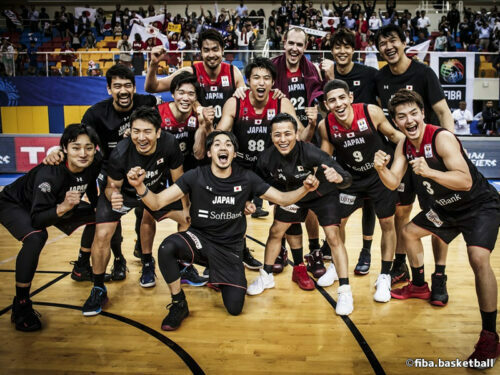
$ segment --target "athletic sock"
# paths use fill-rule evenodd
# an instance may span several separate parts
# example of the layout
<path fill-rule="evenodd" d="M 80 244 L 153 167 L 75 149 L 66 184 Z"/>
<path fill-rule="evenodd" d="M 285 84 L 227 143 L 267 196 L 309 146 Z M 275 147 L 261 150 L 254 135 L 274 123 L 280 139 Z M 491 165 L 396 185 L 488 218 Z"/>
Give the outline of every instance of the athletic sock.
<path fill-rule="evenodd" d="M 150 254 L 142 254 L 142 257 L 143 263 L 148 263 L 152 262 L 152 253 L 148 253 Z"/>
<path fill-rule="evenodd" d="M 311 250 L 318 249 L 320 248 L 319 239 L 320 238 L 315 238 L 317 239 L 309 239 L 309 249 Z"/>
<path fill-rule="evenodd" d="M 363 239 L 363 249 L 366 250 L 370 251 L 371 250 L 372 240 L 369 240 Z"/>
<path fill-rule="evenodd" d="M 94 286 L 99 287 L 104 289 L 104 273 L 100 274 L 97 274 L 93 273 Z"/>
<path fill-rule="evenodd" d="M 425 266 L 420 266 L 422 267 L 411 267 L 412 273 L 412 284 L 416 286 L 422 286 L 425 284 L 424 267 Z"/>
<path fill-rule="evenodd" d="M 444 275 L 445 273 L 445 269 L 446 265 L 440 265 L 436 264 L 435 267 L 435 274 L 438 275 Z"/>
<path fill-rule="evenodd" d="M 392 261 L 386 261 L 382 260 L 381 273 L 382 274 L 390 274 L 391 267 L 392 265 Z"/>
<path fill-rule="evenodd" d="M 497 310 L 496 310 L 492 312 L 485 312 L 481 310 L 480 310 L 482 321 L 482 329 L 485 330 L 492 332 L 496 332 L 496 326 Z"/>
<path fill-rule="evenodd" d="M 16 295 L 18 300 L 25 300 L 29 299 L 29 295 L 30 287 L 31 286 L 25 287 L 16 286 Z"/>
<path fill-rule="evenodd" d="M 273 266 L 274 265 L 269 265 L 265 264 L 263 268 L 264 271 L 268 274 L 272 274 Z"/>
<path fill-rule="evenodd" d="M 90 261 L 91 253 L 90 251 L 86 252 L 84 252 L 80 247 L 78 258 L 78 264 L 79 266 L 83 266 L 90 265 Z"/>
<path fill-rule="evenodd" d="M 394 264 L 394 268 L 395 268 L 406 262 L 406 253 L 401 253 L 403 254 L 397 253 L 395 255 Z"/>
<path fill-rule="evenodd" d="M 303 258 L 302 260 L 303 254 L 303 247 L 296 249 L 291 249 L 293 259 L 294 263 L 294 266 L 297 266 L 303 263 Z"/>
<path fill-rule="evenodd" d="M 347 278 L 339 278 L 339 286 L 345 285 L 349 285 L 349 279 Z"/>
<path fill-rule="evenodd" d="M 178 294 L 172 295 L 172 301 L 173 303 L 177 303 L 182 301 L 186 299 L 183 291 L 181 288 L 181 290 Z"/>

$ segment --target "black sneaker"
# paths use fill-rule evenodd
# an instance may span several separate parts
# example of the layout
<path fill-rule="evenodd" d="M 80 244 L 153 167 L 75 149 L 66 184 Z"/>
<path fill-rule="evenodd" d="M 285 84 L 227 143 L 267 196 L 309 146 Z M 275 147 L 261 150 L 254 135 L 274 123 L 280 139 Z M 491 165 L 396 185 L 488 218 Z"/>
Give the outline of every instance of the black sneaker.
<path fill-rule="evenodd" d="M 326 273 L 326 269 L 324 265 L 323 258 L 321 251 L 318 249 L 314 251 L 313 252 L 306 255 L 304 257 L 307 263 L 307 271 L 311 273 L 312 273 L 315 278 L 319 278 L 325 274 Z"/>
<path fill-rule="evenodd" d="M 135 242 L 134 251 L 133 253 L 134 257 L 139 258 L 137 259 L 142 259 L 142 250 L 139 245 L 139 243 L 136 239 Z"/>
<path fill-rule="evenodd" d="M 99 314 L 102 310 L 102 308 L 108 300 L 107 295 L 107 290 L 100 287 L 94 286 L 91 291 L 90 295 L 84 304 L 82 310 L 84 316 L 93 316 Z"/>
<path fill-rule="evenodd" d="M 371 254 L 370 250 L 363 248 L 362 247 L 358 260 L 358 262 L 353 272 L 357 275 L 365 275 L 369 273 L 369 271 L 371 263 Z"/>
<path fill-rule="evenodd" d="M 128 270 L 126 264 L 126 259 L 123 257 L 118 257 L 120 258 L 115 258 L 114 261 L 113 266 L 111 270 L 111 276 L 112 280 L 117 281 L 124 280 L 126 277 L 126 273 Z"/>
<path fill-rule="evenodd" d="M 209 269 L 207 266 L 204 270 L 202 275 L 201 276 L 206 279 L 209 279 Z"/>
<path fill-rule="evenodd" d="M 167 331 L 172 331 L 177 329 L 180 325 L 183 319 L 184 319 L 189 315 L 189 311 L 187 301 L 183 300 L 184 301 L 170 303 L 167 307 L 169 310 L 169 312 L 162 322 L 161 329 Z"/>
<path fill-rule="evenodd" d="M 83 266 L 79 266 L 78 261 L 71 261 L 70 264 L 74 265 L 71 275 L 71 278 L 76 281 L 80 282 L 85 281 L 91 281 L 93 280 L 92 273 L 92 267 L 88 264 Z"/>
<path fill-rule="evenodd" d="M 260 269 L 262 267 L 262 263 L 257 260 L 251 255 L 250 251 L 254 251 L 252 250 L 251 250 L 247 247 L 246 246 L 243 252 L 243 262 L 245 266 L 249 269 L 254 270 Z"/>
<path fill-rule="evenodd" d="M 252 219 L 253 218 L 256 218 L 265 217 L 269 215 L 269 212 L 262 209 L 262 207 L 257 207 L 255 212 L 251 214 Z"/>
<path fill-rule="evenodd" d="M 406 282 L 410 281 L 410 276 L 408 268 L 406 264 L 407 263 L 402 263 L 398 265 L 397 265 L 393 262 L 392 268 L 390 272 L 391 278 L 391 285 L 402 282 Z"/>
<path fill-rule="evenodd" d="M 181 271 L 180 270 L 181 279 L 181 283 L 184 284 L 188 284 L 194 286 L 203 286 L 208 283 L 208 278 L 203 277 L 199 275 L 198 271 L 193 265 L 190 265 L 183 267 Z"/>
<path fill-rule="evenodd" d="M 323 255 L 323 259 L 326 260 L 332 260 L 331 249 L 329 245 L 325 239 L 320 249 Z"/>
<path fill-rule="evenodd" d="M 155 278 L 156 277 L 155 272 L 155 263 L 153 262 L 147 262 L 149 263 L 144 263 L 142 269 L 142 274 L 140 278 L 140 286 L 146 288 L 154 287 L 156 285 Z"/>
<path fill-rule="evenodd" d="M 446 285 L 447 279 L 447 275 L 440 275 L 432 274 L 432 284 L 430 302 L 432 305 L 439 306 L 445 306 L 448 301 L 448 295 Z"/>
<path fill-rule="evenodd" d="M 20 300 L 16 297 L 14 297 L 12 307 L 11 321 L 15 324 L 15 328 L 20 331 L 29 332 L 39 330 L 42 328 L 41 322 L 39 318 L 42 315 L 32 308 L 32 302 L 30 299 Z"/>
<path fill-rule="evenodd" d="M 272 272 L 276 274 L 278 274 L 282 272 L 284 268 L 288 265 L 288 254 L 287 249 L 285 246 L 281 246 L 281 248 L 280 252 L 275 261 L 273 265 Z"/>

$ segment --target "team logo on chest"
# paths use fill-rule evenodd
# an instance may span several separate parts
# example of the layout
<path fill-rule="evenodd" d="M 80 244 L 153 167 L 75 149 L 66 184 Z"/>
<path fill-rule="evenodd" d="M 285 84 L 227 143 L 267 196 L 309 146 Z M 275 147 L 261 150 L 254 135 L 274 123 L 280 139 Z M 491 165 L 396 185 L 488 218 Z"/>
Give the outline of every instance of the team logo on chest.
<path fill-rule="evenodd" d="M 229 87 L 229 77 L 227 76 L 222 76 L 221 79 L 221 83 L 223 87 Z"/>
<path fill-rule="evenodd" d="M 406 89 L 411 90 L 413 90 L 413 85 L 408 85 L 407 84 Z"/>
<path fill-rule="evenodd" d="M 261 125 L 262 123 L 262 119 L 255 119 L 254 122 L 255 125 Z"/>
<path fill-rule="evenodd" d="M 359 131 L 364 131 L 368 130 L 368 125 L 366 121 L 366 119 L 361 119 L 357 121 L 357 126 L 358 124 Z"/>
<path fill-rule="evenodd" d="M 275 109 L 268 109 L 267 112 L 267 120 L 272 120 L 275 116 L 276 114 Z"/>
<path fill-rule="evenodd" d="M 196 127 L 196 118 L 193 116 L 191 116 L 188 121 L 188 127 Z"/>
<path fill-rule="evenodd" d="M 360 86 L 360 81 L 358 80 L 354 81 L 353 80 L 353 85 L 356 86 Z"/>
<path fill-rule="evenodd" d="M 348 133 L 346 134 L 347 138 L 353 138 L 355 137 L 355 133 L 353 132 Z"/>
<path fill-rule="evenodd" d="M 157 160 L 156 164 L 158 165 L 162 163 L 164 163 L 164 158 L 161 158 Z"/>
<path fill-rule="evenodd" d="M 169 118 L 165 118 L 164 120 L 165 124 L 167 127 L 171 126 L 171 119 Z"/>
<path fill-rule="evenodd" d="M 291 80 L 292 83 L 294 83 L 298 82 L 298 77 L 292 77 Z"/>
<path fill-rule="evenodd" d="M 210 86 L 210 91 L 215 92 L 217 91 L 218 87 L 216 86 Z"/>
<path fill-rule="evenodd" d="M 425 144 L 424 147 L 424 152 L 425 158 L 431 158 L 433 157 L 432 146 L 431 144 Z"/>

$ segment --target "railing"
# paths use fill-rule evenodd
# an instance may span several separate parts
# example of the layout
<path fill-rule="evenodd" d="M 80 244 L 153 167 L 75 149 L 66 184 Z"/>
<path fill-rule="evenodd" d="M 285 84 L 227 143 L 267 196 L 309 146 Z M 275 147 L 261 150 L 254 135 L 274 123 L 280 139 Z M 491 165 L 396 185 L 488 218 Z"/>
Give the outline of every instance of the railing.
<path fill-rule="evenodd" d="M 100 65 L 101 74 L 105 72 L 108 68 L 116 62 L 121 54 L 126 54 L 133 55 L 133 53 L 126 51 L 114 51 L 104 50 L 102 51 L 85 51 L 63 52 L 52 51 L 36 52 L 37 56 L 44 56 L 43 61 L 37 61 L 45 66 L 42 69 L 37 63 L 37 70 L 44 69 L 45 71 L 43 75 L 47 76 L 54 75 L 61 75 L 59 66 L 60 59 L 53 59 L 52 56 L 58 56 L 70 54 L 76 56 L 72 63 L 73 69 L 81 76 L 88 75 L 88 61 L 91 59 L 84 56 L 100 55 L 98 60 L 93 62 Z M 244 67 L 243 61 L 252 59 L 256 56 L 260 56 L 264 54 L 270 58 L 284 53 L 283 50 L 266 50 L 225 50 L 225 58 L 227 62 L 233 63 L 240 68 Z M 444 52 L 446 53 L 460 53 L 473 54 L 475 57 L 475 77 L 481 78 L 485 76 L 480 74 L 480 67 L 485 66 L 489 69 L 486 76 L 491 78 L 498 77 L 496 70 L 492 63 L 497 53 L 487 52 L 458 52 Z M 163 64 L 163 68 L 170 68 L 170 72 L 187 65 L 194 61 L 200 61 L 200 50 L 177 50 L 175 51 L 168 51 L 168 55 L 177 56 L 178 60 L 177 64 L 171 65 Z M 353 60 L 359 63 L 367 63 L 367 57 L 369 55 L 372 62 L 376 61 L 379 68 L 385 64 L 376 51 L 366 51 L 356 50 Z M 306 50 L 305 54 L 311 61 L 319 64 L 323 58 L 333 59 L 330 51 Z M 13 53 L 5 52 L 0 52 L 0 60 L 5 66 L 4 55 L 10 56 L 14 54 L 13 62 L 11 62 L 12 76 L 17 76 L 18 54 L 27 56 L 26 52 Z M 149 51 L 133 51 L 136 53 L 143 53 L 143 57 L 147 67 L 149 67 Z M 425 53 L 424 63 L 428 61 L 431 54 L 442 54 L 443 52 L 429 51 Z M 109 55 L 109 58 L 102 58 L 102 55 Z M 246 59 L 241 57 L 245 55 L 249 55 Z M 26 60 L 23 65 L 29 62 Z M 143 74 L 142 70 L 139 74 Z"/>

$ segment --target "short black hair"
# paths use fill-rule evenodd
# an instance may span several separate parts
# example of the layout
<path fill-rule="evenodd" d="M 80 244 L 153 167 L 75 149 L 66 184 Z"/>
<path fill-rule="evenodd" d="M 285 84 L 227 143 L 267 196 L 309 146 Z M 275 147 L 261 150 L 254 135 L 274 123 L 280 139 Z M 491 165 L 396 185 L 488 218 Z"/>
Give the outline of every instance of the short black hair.
<path fill-rule="evenodd" d="M 216 136 L 221 135 L 227 135 L 234 147 L 235 151 L 238 151 L 239 146 L 238 143 L 237 139 L 234 133 L 228 131 L 214 130 L 207 137 L 205 143 L 205 149 L 208 153 L 214 141 Z"/>
<path fill-rule="evenodd" d="M 414 91 L 402 88 L 397 91 L 395 95 L 391 98 L 388 104 L 388 109 L 391 117 L 395 119 L 395 110 L 397 106 L 408 103 L 415 103 L 422 111 L 424 108 L 424 103 L 421 95 Z"/>
<path fill-rule="evenodd" d="M 191 84 L 194 86 L 197 98 L 200 98 L 201 95 L 200 88 L 199 84 L 197 80 L 197 76 L 193 74 L 186 71 L 182 71 L 172 79 L 170 88 L 170 92 L 174 95 L 175 90 L 184 84 Z"/>
<path fill-rule="evenodd" d="M 249 80 L 251 75 L 254 68 L 260 68 L 267 69 L 271 74 L 273 80 L 276 80 L 277 72 L 276 74 L 276 69 L 274 65 L 270 59 L 262 57 L 256 57 L 250 63 L 249 62 L 245 68 L 245 76 L 247 80 Z"/>
<path fill-rule="evenodd" d="M 272 130 L 273 125 L 277 123 L 290 122 L 293 124 L 294 129 L 296 133 L 298 129 L 298 124 L 295 118 L 291 115 L 283 112 L 284 113 L 280 113 L 273 118 L 271 122 L 270 127 Z"/>
<path fill-rule="evenodd" d="M 133 122 L 139 119 L 151 123 L 155 128 L 155 130 L 159 130 L 161 128 L 162 120 L 160 115 L 157 109 L 152 107 L 144 106 L 140 106 L 132 112 L 130 119 L 131 128 L 133 123 Z"/>
<path fill-rule="evenodd" d="M 398 26 L 393 24 L 389 24 L 379 29 L 379 30 L 376 35 L 375 39 L 377 48 L 379 44 L 379 39 L 382 37 L 388 38 L 392 33 L 394 33 L 398 36 L 402 43 L 405 43 L 406 38 L 405 37 L 404 33 L 401 27 Z"/>
<path fill-rule="evenodd" d="M 116 77 L 130 80 L 135 87 L 135 76 L 131 69 L 121 64 L 116 64 L 111 67 L 106 73 L 107 86 L 111 88 L 112 79 Z"/>
<path fill-rule="evenodd" d="M 355 49 L 355 34 L 351 31 L 345 28 L 342 28 L 338 30 L 333 34 L 332 43 L 332 50 L 334 45 L 341 44 L 345 44 L 350 46 Z"/>
<path fill-rule="evenodd" d="M 333 90 L 341 88 L 349 94 L 350 90 L 348 85 L 345 81 L 338 79 L 328 81 L 324 87 L 324 97 L 326 101 L 327 95 L 328 93 Z"/>
<path fill-rule="evenodd" d="M 201 50 L 201 48 L 204 40 L 211 40 L 216 42 L 220 45 L 221 49 L 224 49 L 224 40 L 221 33 L 215 29 L 207 29 L 200 33 L 198 40 L 198 44 Z"/>
<path fill-rule="evenodd" d="M 84 134 L 88 135 L 89 139 L 96 147 L 100 146 L 100 141 L 99 137 L 96 132 L 93 128 L 87 125 L 78 123 L 74 123 L 67 126 L 64 131 L 60 139 L 60 147 L 62 150 L 67 149 L 68 144 L 75 141 L 79 135 Z"/>

